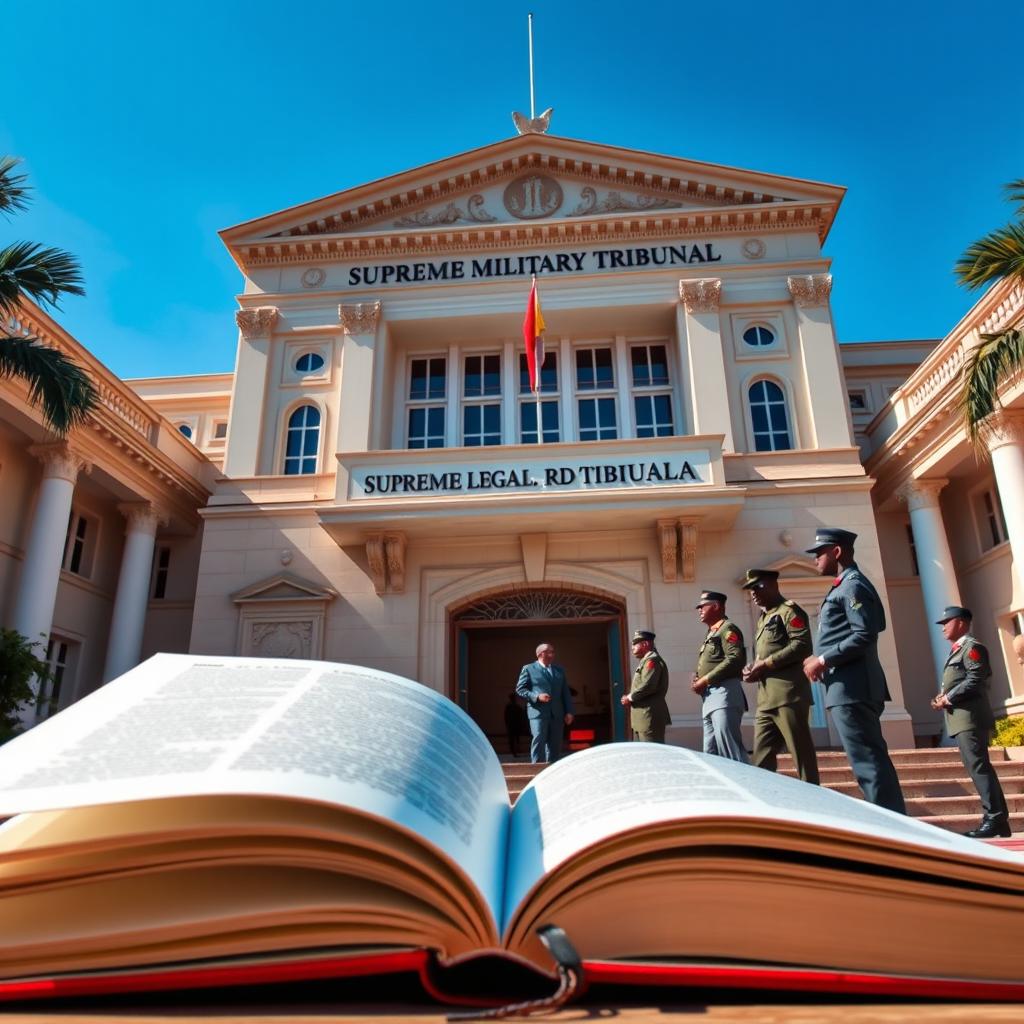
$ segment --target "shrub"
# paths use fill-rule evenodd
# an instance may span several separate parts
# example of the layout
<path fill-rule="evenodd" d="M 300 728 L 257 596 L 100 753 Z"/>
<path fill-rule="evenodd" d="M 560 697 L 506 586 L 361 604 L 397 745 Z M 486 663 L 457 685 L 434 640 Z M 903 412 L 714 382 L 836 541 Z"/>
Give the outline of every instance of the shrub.
<path fill-rule="evenodd" d="M 2 628 L 0 632 L 0 743 L 5 742 L 23 729 L 18 712 L 35 699 L 35 691 L 32 685 L 33 678 L 37 678 L 41 684 L 49 678 L 48 664 L 35 655 L 33 648 L 37 646 L 26 637 L 14 630 Z"/>
<path fill-rule="evenodd" d="M 994 736 L 990 745 L 997 746 L 1019 746 L 1024 745 L 1024 715 L 1000 718 L 996 723 Z"/>

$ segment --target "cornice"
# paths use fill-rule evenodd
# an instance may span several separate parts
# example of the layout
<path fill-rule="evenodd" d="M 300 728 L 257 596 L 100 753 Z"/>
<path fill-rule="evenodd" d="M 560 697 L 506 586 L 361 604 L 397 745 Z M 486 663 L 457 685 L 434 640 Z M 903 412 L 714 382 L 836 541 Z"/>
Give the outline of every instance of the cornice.
<path fill-rule="evenodd" d="M 742 206 L 676 211 L 657 211 L 591 218 L 540 220 L 527 223 L 487 225 L 468 225 L 440 230 L 390 231 L 368 234 L 324 234 L 253 239 L 234 243 L 232 252 L 241 267 L 262 267 L 330 261 L 426 256 L 466 252 L 497 252 L 528 247 L 541 248 L 579 244 L 596 244 L 678 237 L 725 235 L 750 232 L 769 233 L 812 231 L 823 242 L 837 207 L 832 203 L 789 201 L 751 208 Z"/>

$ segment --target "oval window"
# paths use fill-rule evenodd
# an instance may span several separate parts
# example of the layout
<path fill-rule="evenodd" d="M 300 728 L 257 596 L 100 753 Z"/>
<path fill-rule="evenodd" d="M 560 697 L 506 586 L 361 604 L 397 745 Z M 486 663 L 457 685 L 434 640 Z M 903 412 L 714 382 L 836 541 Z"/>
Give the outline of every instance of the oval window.
<path fill-rule="evenodd" d="M 189 424 L 183 423 L 178 426 L 178 431 L 187 439 L 191 440 L 193 436 L 192 428 Z"/>
<path fill-rule="evenodd" d="M 296 370 L 301 373 L 309 373 L 319 371 L 324 365 L 324 359 L 320 354 L 311 352 L 301 355 L 297 360 L 295 366 Z"/>
<path fill-rule="evenodd" d="M 748 328 L 743 334 L 743 340 L 749 345 L 753 347 L 764 347 L 772 344 L 775 339 L 774 333 L 767 327 L 760 325 L 756 325 Z"/>

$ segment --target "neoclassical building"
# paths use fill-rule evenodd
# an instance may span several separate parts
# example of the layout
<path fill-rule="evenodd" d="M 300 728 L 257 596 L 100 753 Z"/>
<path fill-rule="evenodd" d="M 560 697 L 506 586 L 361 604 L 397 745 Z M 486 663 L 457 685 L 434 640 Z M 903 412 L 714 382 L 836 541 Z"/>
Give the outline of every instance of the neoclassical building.
<path fill-rule="evenodd" d="M 995 288 L 945 340 L 836 345 L 829 303 L 831 279 L 822 248 L 845 191 L 835 186 L 530 133 L 261 218 L 221 232 L 242 276 L 234 373 L 121 382 L 90 360 L 107 390 L 99 424 L 60 445 L 62 471 L 50 470 L 37 417 L 3 383 L 3 476 L 13 472 L 21 498 L 0 523 L 0 611 L 24 633 L 67 637 L 78 645 L 75 684 L 59 696 L 64 704 L 155 649 L 337 660 L 371 665 L 417 679 L 462 703 L 490 734 L 502 733 L 502 706 L 539 640 L 554 642 L 576 692 L 581 724 L 599 741 L 626 734 L 618 698 L 630 677 L 627 638 L 634 628 L 652 628 L 672 673 L 670 741 L 698 745 L 699 702 L 686 685 L 704 632 L 692 606 L 701 587 L 727 591 L 732 616 L 751 636 L 754 618 L 738 584 L 748 566 L 778 568 L 786 592 L 815 616 L 826 586 L 803 551 L 819 524 L 842 525 L 859 532 L 857 559 L 879 586 L 891 620 L 880 647 L 893 695 L 883 726 L 896 747 L 932 742 L 940 727 L 927 702 L 936 685 L 934 610 L 959 598 L 976 608 L 978 634 L 998 652 L 992 704 L 1013 711 L 1024 687 L 1012 648 L 1024 601 L 1013 560 L 1024 566 L 1022 449 L 1010 413 L 989 461 L 976 459 L 955 417 L 958 371 L 977 335 L 1024 316 L 1022 296 Z M 521 323 L 534 275 L 547 325 L 539 396 L 527 382 Z M 88 586 L 74 570 L 78 507 L 97 521 Z M 47 318 L 29 310 L 50 341 L 90 357 Z M 833 745 L 820 700 L 813 717 L 818 743 Z M 93 619 L 73 625 L 70 610 L 80 594 Z M 121 621 L 131 605 L 131 645 Z"/>

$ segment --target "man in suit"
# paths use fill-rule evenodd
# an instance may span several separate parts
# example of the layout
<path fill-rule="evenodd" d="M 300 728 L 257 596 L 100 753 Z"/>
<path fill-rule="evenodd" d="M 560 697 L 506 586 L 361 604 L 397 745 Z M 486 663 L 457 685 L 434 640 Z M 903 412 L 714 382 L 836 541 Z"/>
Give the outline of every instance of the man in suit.
<path fill-rule="evenodd" d="M 523 666 L 516 687 L 516 694 L 527 701 L 527 713 L 531 736 L 531 763 L 553 762 L 560 758 L 564 725 L 571 724 L 574 718 L 574 706 L 564 670 L 554 663 L 555 647 L 548 643 L 541 643 L 536 650 L 537 661 Z"/>
<path fill-rule="evenodd" d="M 747 702 L 742 688 L 741 675 L 746 659 L 742 632 L 725 615 L 726 596 L 719 592 L 704 590 L 696 606 L 700 620 L 709 628 L 699 652 L 697 667 L 692 677 L 691 687 L 702 699 L 703 751 L 749 764 L 749 758 L 742 739 L 741 725 L 743 713 L 747 710 Z"/>
<path fill-rule="evenodd" d="M 752 569 L 747 572 L 743 588 L 749 590 L 753 601 L 760 611 L 753 643 L 753 662 L 744 668 L 742 679 L 757 684 L 757 697 L 752 764 L 775 772 L 778 752 L 787 748 L 793 758 L 799 777 L 807 782 L 818 784 L 819 774 L 810 726 L 810 710 L 813 702 L 810 684 L 802 671 L 803 661 L 813 650 L 808 615 L 798 605 L 782 596 L 779 587 L 777 570 Z"/>
<path fill-rule="evenodd" d="M 630 709 L 630 724 L 634 741 L 664 743 L 666 728 L 671 718 L 666 699 L 669 680 L 667 666 L 654 646 L 655 633 L 638 629 L 633 635 L 631 642 L 632 655 L 639 661 L 630 685 L 630 692 L 621 698 L 620 703 Z"/>
<path fill-rule="evenodd" d="M 1008 807 L 997 775 L 989 759 L 988 744 L 995 723 L 988 697 L 988 682 L 991 672 L 987 648 L 971 635 L 972 612 L 962 606 L 948 606 L 938 624 L 942 626 L 944 636 L 951 645 L 951 652 L 946 661 L 941 681 L 941 691 L 931 702 L 933 709 L 945 711 L 948 734 L 957 741 L 963 763 L 973 781 L 981 799 L 984 815 L 980 826 L 966 833 L 968 837 L 982 839 L 1011 836 Z"/>
<path fill-rule="evenodd" d="M 904 797 L 881 730 L 880 720 L 889 692 L 877 650 L 878 637 L 887 624 L 878 592 L 854 562 L 855 533 L 839 528 L 818 528 L 813 547 L 806 552 L 814 556 L 818 574 L 833 577 L 832 585 L 821 606 L 815 653 L 806 658 L 802 667 L 809 682 L 822 681 L 826 688 L 826 704 L 865 800 L 891 810 L 906 814 Z"/>

